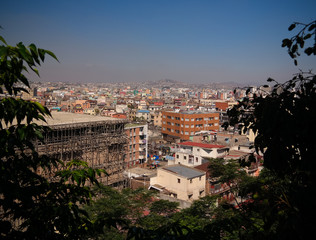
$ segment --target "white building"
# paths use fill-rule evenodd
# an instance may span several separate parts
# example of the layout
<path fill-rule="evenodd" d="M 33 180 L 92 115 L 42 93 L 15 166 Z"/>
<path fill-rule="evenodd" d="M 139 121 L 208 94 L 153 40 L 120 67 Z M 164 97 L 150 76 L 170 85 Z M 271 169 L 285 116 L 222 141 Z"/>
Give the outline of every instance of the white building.
<path fill-rule="evenodd" d="M 222 145 L 208 144 L 192 142 L 185 142 L 181 143 L 178 143 L 175 148 L 171 148 L 171 152 L 175 153 L 174 154 L 174 160 L 168 160 L 168 165 L 179 164 L 180 164 L 191 167 L 197 166 L 207 161 L 206 159 L 209 158 L 222 158 L 226 156 L 229 150 L 229 148 Z"/>

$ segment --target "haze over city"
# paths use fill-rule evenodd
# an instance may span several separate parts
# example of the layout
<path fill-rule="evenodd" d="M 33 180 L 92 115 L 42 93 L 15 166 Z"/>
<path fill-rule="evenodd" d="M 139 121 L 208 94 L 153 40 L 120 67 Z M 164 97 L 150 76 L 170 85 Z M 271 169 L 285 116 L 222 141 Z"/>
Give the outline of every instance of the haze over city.
<path fill-rule="evenodd" d="M 163 79 L 170 79 L 189 83 L 234 82 L 244 84 L 264 84 L 267 78 L 271 77 L 281 82 L 288 80 L 299 69 L 308 70 L 315 68 L 315 57 L 300 57 L 298 66 L 294 66 L 293 62 L 288 55 L 286 49 L 281 48 L 282 39 L 292 36 L 293 32 L 288 32 L 288 26 L 293 22 L 309 23 L 315 15 L 316 2 L 311 0 L 295 1 L 212 1 L 208 0 L 194 1 L 181 0 L 169 1 L 164 0 L 156 1 L 140 0 L 130 1 L 124 0 L 90 1 L 23 1 L 13 0 L 1 3 L 0 16 L 1 34 L 11 46 L 21 41 L 25 44 L 35 43 L 38 47 L 48 49 L 55 53 L 60 62 L 49 59 L 39 69 L 42 78 L 33 77 L 33 81 L 92 82 L 133 82 L 156 81 Z"/>

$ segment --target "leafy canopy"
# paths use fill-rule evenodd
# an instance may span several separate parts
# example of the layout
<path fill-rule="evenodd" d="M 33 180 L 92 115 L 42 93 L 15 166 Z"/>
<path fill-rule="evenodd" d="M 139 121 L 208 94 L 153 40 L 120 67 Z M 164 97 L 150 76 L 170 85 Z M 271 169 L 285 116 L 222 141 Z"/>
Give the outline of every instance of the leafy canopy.
<path fill-rule="evenodd" d="M 33 44 L 26 46 L 21 42 L 14 46 L 8 45 L 2 36 L 0 37 L 0 154 L 0 238 L 25 239 L 78 239 L 89 231 L 91 224 L 85 211 L 81 209 L 80 205 L 89 203 L 92 195 L 92 191 L 84 184 L 87 180 L 97 184 L 95 176 L 102 171 L 88 168 L 86 163 L 74 160 L 66 165 L 60 161 L 37 151 L 35 145 L 36 141 L 44 142 L 44 136 L 51 129 L 33 122 L 35 120 L 40 120 L 44 122 L 46 117 L 51 117 L 49 110 L 37 102 L 21 99 L 21 92 L 28 92 L 30 85 L 25 73 L 29 71 L 39 75 L 37 68 L 44 61 L 46 54 L 57 60 L 56 56 L 51 52 L 37 47 Z"/>

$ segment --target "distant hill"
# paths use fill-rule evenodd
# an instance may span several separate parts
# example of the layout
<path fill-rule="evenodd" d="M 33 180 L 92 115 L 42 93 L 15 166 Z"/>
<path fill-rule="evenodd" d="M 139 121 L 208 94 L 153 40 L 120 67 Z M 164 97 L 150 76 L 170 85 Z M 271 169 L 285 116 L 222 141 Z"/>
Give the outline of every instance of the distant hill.
<path fill-rule="evenodd" d="M 161 79 L 163 80 L 154 81 L 150 81 L 142 83 L 142 85 L 147 87 L 168 88 L 190 88 L 195 89 L 199 88 L 199 89 L 203 88 L 220 89 L 233 89 L 237 87 L 244 87 L 244 85 L 239 83 L 231 82 L 215 83 L 213 82 L 200 84 L 198 83 L 190 83 L 184 82 L 168 79 Z"/>

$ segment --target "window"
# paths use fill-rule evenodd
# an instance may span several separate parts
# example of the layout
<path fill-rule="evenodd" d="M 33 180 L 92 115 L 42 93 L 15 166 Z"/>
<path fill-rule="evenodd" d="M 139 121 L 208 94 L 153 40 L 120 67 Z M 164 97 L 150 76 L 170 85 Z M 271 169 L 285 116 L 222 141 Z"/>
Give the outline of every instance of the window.
<path fill-rule="evenodd" d="M 185 121 L 189 121 L 191 119 L 186 118 Z"/>
<path fill-rule="evenodd" d="M 191 125 L 191 128 L 194 128 L 194 125 Z"/>
<path fill-rule="evenodd" d="M 179 155 L 176 155 L 176 158 L 179 158 Z"/>
<path fill-rule="evenodd" d="M 166 118 L 165 114 L 163 117 L 164 118 Z"/>
<path fill-rule="evenodd" d="M 178 177 L 177 182 L 180 183 L 181 183 L 181 181 Z"/>
<path fill-rule="evenodd" d="M 201 181 L 201 175 L 199 178 L 199 181 Z"/>
<path fill-rule="evenodd" d="M 188 159 L 186 158 L 188 157 L 184 156 L 184 160 Z"/>
<path fill-rule="evenodd" d="M 185 135 L 189 135 L 189 131 L 188 133 L 186 130 Z"/>
<path fill-rule="evenodd" d="M 163 130 L 166 130 L 165 126 L 164 128 L 163 126 Z"/>
<path fill-rule="evenodd" d="M 198 162 L 198 157 L 196 157 L 196 162 Z"/>
<path fill-rule="evenodd" d="M 197 151 L 199 152 L 200 150 L 198 147 Z"/>
<path fill-rule="evenodd" d="M 189 125 L 185 125 L 186 128 L 189 128 Z"/>
<path fill-rule="evenodd" d="M 194 121 L 194 118 L 192 118 L 191 121 Z"/>
<path fill-rule="evenodd" d="M 171 129 L 171 132 L 174 132 L 174 129 Z"/>
<path fill-rule="evenodd" d="M 191 180 L 193 179 L 190 179 L 190 183 L 191 185 L 193 181 Z"/>
<path fill-rule="evenodd" d="M 174 119 L 173 115 L 171 118 L 172 119 Z"/>
<path fill-rule="evenodd" d="M 175 123 L 171 122 L 171 125 L 174 126 L 174 124 Z"/>

